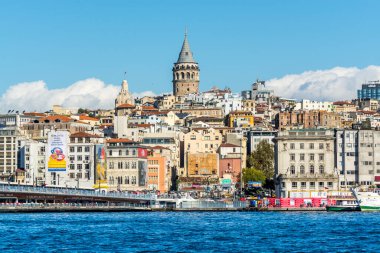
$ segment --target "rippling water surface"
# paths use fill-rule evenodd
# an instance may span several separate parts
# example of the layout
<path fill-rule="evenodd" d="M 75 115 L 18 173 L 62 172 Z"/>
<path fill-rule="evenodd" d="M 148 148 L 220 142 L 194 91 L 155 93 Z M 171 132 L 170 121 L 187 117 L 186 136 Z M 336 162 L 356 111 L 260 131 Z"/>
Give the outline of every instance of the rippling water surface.
<path fill-rule="evenodd" d="M 380 252 L 380 213 L 355 213 L 283 212 L 171 212 L 135 213 L 51 213 L 19 214 L 0 214 L 0 252 L 10 251 L 25 252 L 164 252 L 318 252 Z"/>

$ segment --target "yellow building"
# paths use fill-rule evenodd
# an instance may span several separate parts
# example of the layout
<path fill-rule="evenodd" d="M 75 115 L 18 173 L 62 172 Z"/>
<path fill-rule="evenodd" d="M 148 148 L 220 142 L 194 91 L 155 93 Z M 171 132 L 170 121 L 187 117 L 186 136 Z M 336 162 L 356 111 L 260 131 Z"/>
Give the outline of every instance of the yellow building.
<path fill-rule="evenodd" d="M 218 175 L 219 162 L 218 158 L 218 154 L 212 153 L 203 153 L 189 154 L 188 152 L 187 157 L 187 166 L 188 176 L 190 177 L 195 176 L 199 177 L 200 176 L 206 176 L 217 177 Z"/>
<path fill-rule="evenodd" d="M 233 111 L 235 112 L 231 112 L 227 117 L 227 122 L 229 127 L 241 127 L 246 128 L 253 127 L 254 125 L 254 115 L 252 112 L 248 111 Z"/>

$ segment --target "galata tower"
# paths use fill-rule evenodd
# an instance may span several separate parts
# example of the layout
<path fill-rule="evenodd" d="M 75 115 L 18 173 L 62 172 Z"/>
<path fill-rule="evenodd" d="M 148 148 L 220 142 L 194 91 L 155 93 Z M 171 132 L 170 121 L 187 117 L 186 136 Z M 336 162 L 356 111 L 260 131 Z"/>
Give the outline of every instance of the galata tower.
<path fill-rule="evenodd" d="M 199 93 L 199 71 L 198 63 L 194 60 L 189 44 L 187 37 L 187 33 L 185 33 L 185 36 L 181 51 L 177 61 L 174 65 L 173 70 L 172 68 L 173 74 L 173 94 L 176 96 L 182 96 L 193 93 Z"/>

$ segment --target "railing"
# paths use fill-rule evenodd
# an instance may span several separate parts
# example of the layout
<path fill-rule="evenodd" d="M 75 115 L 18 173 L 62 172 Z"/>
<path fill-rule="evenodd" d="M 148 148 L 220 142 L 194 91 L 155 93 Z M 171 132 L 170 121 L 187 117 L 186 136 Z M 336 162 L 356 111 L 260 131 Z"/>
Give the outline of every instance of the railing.
<path fill-rule="evenodd" d="M 247 206 L 247 202 L 243 201 L 224 202 L 220 201 L 185 201 L 187 202 L 182 202 L 182 204 L 180 208 L 185 209 L 219 209 L 238 208 L 246 208 Z"/>
<path fill-rule="evenodd" d="M 28 193 L 43 194 L 66 195 L 76 196 L 97 197 L 106 197 L 124 199 L 148 200 L 153 200 L 157 198 L 156 194 L 144 193 L 140 193 L 134 194 L 136 193 L 118 192 L 101 192 L 90 190 L 77 189 L 63 188 L 56 188 L 40 187 L 28 186 L 10 185 L 0 184 L 0 192 L 9 192 Z"/>
<path fill-rule="evenodd" d="M 30 208 L 112 208 L 116 209 L 119 208 L 150 208 L 148 205 L 139 203 L 128 203 L 122 202 L 124 203 L 109 203 L 111 204 L 105 203 L 0 203 L 0 209 L 13 208 L 21 208 L 25 209 Z"/>

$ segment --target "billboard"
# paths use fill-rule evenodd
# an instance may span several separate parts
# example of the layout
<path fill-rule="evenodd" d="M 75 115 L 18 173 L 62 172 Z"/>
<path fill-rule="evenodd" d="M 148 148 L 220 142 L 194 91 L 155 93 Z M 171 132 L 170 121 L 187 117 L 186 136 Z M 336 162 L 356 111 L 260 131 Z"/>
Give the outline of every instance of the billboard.
<path fill-rule="evenodd" d="M 102 144 L 100 144 L 95 146 L 96 150 L 96 158 L 95 165 L 96 163 L 95 179 L 95 183 L 94 188 L 99 188 L 106 187 L 103 185 L 107 184 L 106 173 L 106 163 L 105 146 Z"/>
<path fill-rule="evenodd" d="M 68 132 L 66 131 L 51 131 L 48 135 L 48 144 L 47 148 L 48 148 L 47 152 L 48 160 L 47 164 L 48 170 L 49 172 L 53 172 L 66 171 L 67 167 L 67 162 Z"/>
<path fill-rule="evenodd" d="M 147 184 L 147 161 L 138 161 L 138 169 L 139 179 L 138 186 L 146 186 Z"/>

